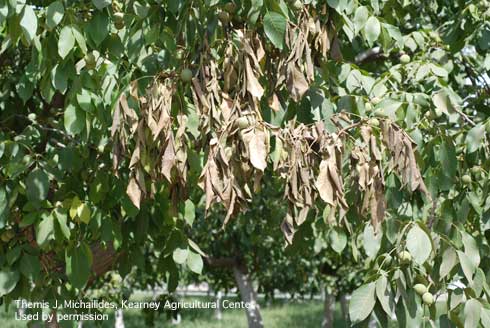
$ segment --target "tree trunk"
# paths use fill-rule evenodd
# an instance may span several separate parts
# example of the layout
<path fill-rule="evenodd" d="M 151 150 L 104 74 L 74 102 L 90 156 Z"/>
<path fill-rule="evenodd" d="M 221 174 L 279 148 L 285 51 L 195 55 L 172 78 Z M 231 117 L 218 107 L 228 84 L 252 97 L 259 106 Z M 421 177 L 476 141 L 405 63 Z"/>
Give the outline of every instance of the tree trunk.
<path fill-rule="evenodd" d="M 222 318 L 222 292 L 220 291 L 218 291 L 216 297 L 217 309 L 216 307 L 215 317 L 217 320 L 221 320 Z"/>
<path fill-rule="evenodd" d="M 234 276 L 241 296 L 241 300 L 249 305 L 245 310 L 246 312 L 248 323 L 248 328 L 263 328 L 263 323 L 262 318 L 260 312 L 260 307 L 257 301 L 257 296 L 255 290 L 253 289 L 252 282 L 245 266 L 241 265 L 235 265 L 233 268 Z"/>
<path fill-rule="evenodd" d="M 115 328 L 123 328 L 125 327 L 123 314 L 123 310 L 121 309 L 117 309 L 115 313 Z"/>
<path fill-rule="evenodd" d="M 340 302 L 342 315 L 345 322 L 348 322 L 349 318 L 348 309 L 348 296 L 345 294 L 344 294 L 340 296 Z"/>
<path fill-rule="evenodd" d="M 333 328 L 334 326 L 334 316 L 335 302 L 335 298 L 334 294 L 326 293 L 324 300 L 324 316 L 322 324 L 322 328 Z"/>
<path fill-rule="evenodd" d="M 52 310 L 51 313 L 53 315 L 52 320 L 46 320 L 45 323 L 45 327 L 48 328 L 59 328 L 60 326 L 57 320 L 57 315 L 55 310 Z"/>
<path fill-rule="evenodd" d="M 172 318 L 172 324 L 175 325 L 179 325 L 181 322 L 181 314 L 179 313 L 177 313 L 176 317 Z"/>

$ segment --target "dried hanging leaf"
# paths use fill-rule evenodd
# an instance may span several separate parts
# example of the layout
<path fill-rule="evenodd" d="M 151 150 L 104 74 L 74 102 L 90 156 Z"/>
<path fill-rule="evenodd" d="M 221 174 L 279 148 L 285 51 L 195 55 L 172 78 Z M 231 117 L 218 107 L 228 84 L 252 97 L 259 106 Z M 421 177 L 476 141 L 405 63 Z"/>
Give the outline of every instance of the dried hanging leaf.
<path fill-rule="evenodd" d="M 322 160 L 320 164 L 319 170 L 319 174 L 315 183 L 315 187 L 316 187 L 322 200 L 331 205 L 334 206 L 337 204 L 334 201 L 334 193 L 333 189 L 332 184 L 329 177 L 329 165 L 328 160 Z"/>
<path fill-rule="evenodd" d="M 404 184 L 409 184 L 412 191 L 419 190 L 425 194 L 430 198 L 430 194 L 428 192 L 416 162 L 415 153 L 413 149 L 414 141 L 400 128 L 396 124 L 383 120 L 381 125 L 383 136 L 383 141 L 392 156 L 391 167 L 396 170 L 401 177 Z"/>
<path fill-rule="evenodd" d="M 378 177 L 375 181 L 373 185 L 373 194 L 371 198 L 370 206 L 371 218 L 371 224 L 375 227 L 379 227 L 378 223 L 380 223 L 384 220 L 385 210 L 386 204 L 385 206 L 384 190 L 384 186 L 382 180 Z"/>
<path fill-rule="evenodd" d="M 131 168 L 137 164 L 140 160 L 140 144 L 138 141 L 135 149 L 132 154 L 129 166 Z"/>
<path fill-rule="evenodd" d="M 268 102 L 269 106 L 274 112 L 278 112 L 280 109 L 280 103 L 278 98 L 276 94 L 277 93 L 273 93 L 271 97 L 270 97 Z"/>
<path fill-rule="evenodd" d="M 170 183 L 171 181 L 171 170 L 174 165 L 175 161 L 175 152 L 173 138 L 169 138 L 167 141 L 167 145 L 164 152 L 162 160 L 161 172 Z"/>
<path fill-rule="evenodd" d="M 111 137 L 114 137 L 117 131 L 119 130 L 121 122 L 121 113 L 119 101 L 118 103 L 117 101 L 114 109 L 113 118 L 111 129 Z"/>
<path fill-rule="evenodd" d="M 336 37 L 333 39 L 331 51 L 331 55 L 333 59 L 339 62 L 343 60 L 343 57 L 340 48 L 340 43 L 337 37 Z"/>
<path fill-rule="evenodd" d="M 287 87 L 292 99 L 296 102 L 300 100 L 309 87 L 307 82 L 303 74 L 295 65 L 291 65 L 288 67 L 288 71 Z"/>
<path fill-rule="evenodd" d="M 260 84 L 254 73 L 250 64 L 250 61 L 247 57 L 245 60 L 246 73 L 247 85 L 247 89 L 250 94 L 258 99 L 259 99 L 263 96 L 264 90 Z"/>
<path fill-rule="evenodd" d="M 253 166 L 257 169 L 263 172 L 267 166 L 267 160 L 266 162 L 268 152 L 267 151 L 266 139 L 266 135 L 263 131 L 259 130 L 255 130 L 253 133 L 251 138 L 248 144 L 250 153 L 250 161 Z"/>
<path fill-rule="evenodd" d="M 133 176 L 130 180 L 126 190 L 126 192 L 133 204 L 139 209 L 140 207 L 141 195 L 142 193 L 140 188 L 135 178 Z"/>
<path fill-rule="evenodd" d="M 288 210 L 288 212 L 286 216 L 281 225 L 281 229 L 286 239 L 289 244 L 292 244 L 294 235 L 295 234 L 295 230 L 292 216 L 291 215 Z"/>
<path fill-rule="evenodd" d="M 310 208 L 308 207 L 302 207 L 300 211 L 298 215 L 297 215 L 295 219 L 296 223 L 298 226 L 305 222 L 307 218 L 308 213 Z"/>

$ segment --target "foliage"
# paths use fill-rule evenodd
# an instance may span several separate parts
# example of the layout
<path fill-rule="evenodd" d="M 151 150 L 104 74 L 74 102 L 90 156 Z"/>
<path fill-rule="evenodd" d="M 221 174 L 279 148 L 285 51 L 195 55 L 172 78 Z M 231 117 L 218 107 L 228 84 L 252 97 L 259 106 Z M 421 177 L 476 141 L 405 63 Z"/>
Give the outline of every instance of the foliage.
<path fill-rule="evenodd" d="M 281 227 L 286 240 L 293 245 L 302 238 L 302 227 L 323 216 L 337 254 L 348 245 L 353 259 L 364 263 L 363 285 L 352 294 L 351 320 L 364 323 L 373 313 L 383 327 L 396 315 L 399 326 L 419 326 L 424 322 L 449 321 L 458 326 L 479 324 L 490 327 L 490 290 L 488 286 L 489 212 L 488 78 L 490 37 L 488 1 L 382 1 L 312 0 L 287 3 L 282 0 L 239 0 L 233 8 L 218 0 L 155 1 L 28 1 L 0 0 L 0 163 L 1 294 L 5 299 L 69 297 L 93 283 L 103 269 L 115 263 L 123 277 L 134 266 L 157 281 L 164 278 L 172 289 L 177 285 L 180 267 L 201 273 L 204 254 L 187 234 L 196 224 L 194 209 L 202 206 L 207 214 L 219 202 L 226 211 L 224 222 L 231 224 L 258 191 L 265 173 L 284 186 L 287 209 Z M 417 283 L 427 285 L 437 302 L 424 302 L 411 287 Z M 101 247 L 112 257 L 101 265 L 99 254 Z"/>

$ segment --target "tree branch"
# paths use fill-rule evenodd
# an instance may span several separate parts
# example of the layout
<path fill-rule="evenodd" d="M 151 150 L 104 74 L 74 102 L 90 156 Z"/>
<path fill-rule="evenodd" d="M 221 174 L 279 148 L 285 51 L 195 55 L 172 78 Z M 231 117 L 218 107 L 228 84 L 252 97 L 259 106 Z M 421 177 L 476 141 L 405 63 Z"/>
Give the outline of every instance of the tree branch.
<path fill-rule="evenodd" d="M 355 62 L 356 64 L 360 64 L 376 60 L 380 58 L 386 58 L 385 54 L 383 52 L 382 48 L 378 46 L 367 50 L 359 54 L 355 57 Z"/>
<path fill-rule="evenodd" d="M 217 268 L 232 268 L 238 264 L 237 260 L 236 259 L 232 257 L 224 258 L 219 258 L 207 257 L 206 256 L 205 261 L 209 266 Z"/>

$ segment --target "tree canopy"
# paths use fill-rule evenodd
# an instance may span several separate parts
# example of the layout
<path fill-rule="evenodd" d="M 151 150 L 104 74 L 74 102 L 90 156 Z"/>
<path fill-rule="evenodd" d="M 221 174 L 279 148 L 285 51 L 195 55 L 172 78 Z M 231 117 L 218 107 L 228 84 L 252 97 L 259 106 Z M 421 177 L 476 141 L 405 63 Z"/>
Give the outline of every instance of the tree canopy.
<path fill-rule="evenodd" d="M 427 322 L 468 327 L 490 327 L 489 248 L 490 235 L 489 132 L 490 7 L 487 1 L 454 1 L 246 0 L 50 1 L 0 0 L 0 281 L 0 297 L 8 301 L 20 297 L 35 299 L 67 298 L 80 294 L 110 269 L 117 269 L 124 277 L 134 266 L 143 272 L 158 272 L 152 279 L 167 282 L 170 291 L 176 288 L 182 268 L 200 274 L 207 255 L 192 238 L 211 212 L 221 207 L 223 230 L 235 224 L 234 219 L 252 206 L 269 206 L 267 202 L 284 202 L 284 215 L 278 228 L 291 248 L 320 238 L 336 251 L 362 264 L 362 285 L 354 291 L 350 305 L 350 321 L 365 324 L 373 313 L 383 327 L 396 317 L 399 326 L 415 327 Z M 264 185 L 264 179 L 280 187 L 284 195 L 269 192 L 263 205 L 251 203 Z M 247 229 L 247 223 L 240 220 L 239 229 Z"/>

